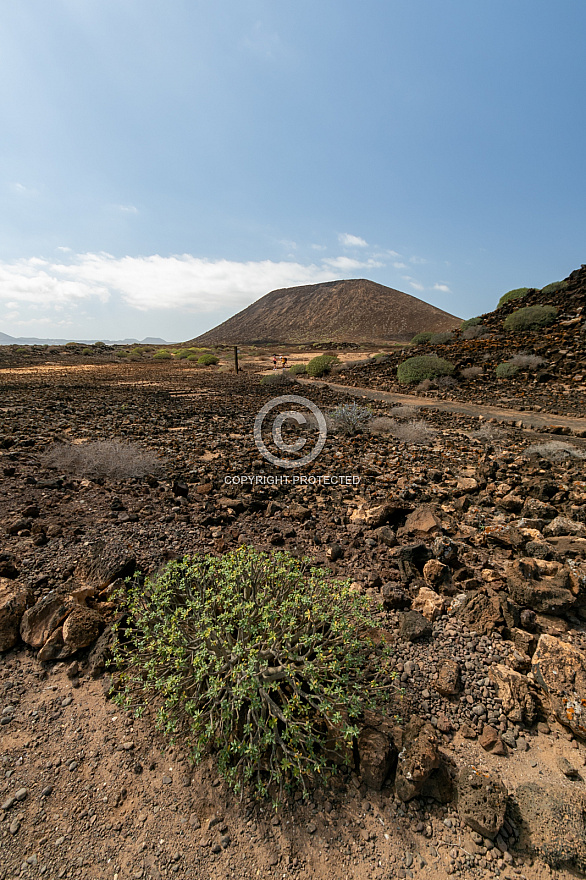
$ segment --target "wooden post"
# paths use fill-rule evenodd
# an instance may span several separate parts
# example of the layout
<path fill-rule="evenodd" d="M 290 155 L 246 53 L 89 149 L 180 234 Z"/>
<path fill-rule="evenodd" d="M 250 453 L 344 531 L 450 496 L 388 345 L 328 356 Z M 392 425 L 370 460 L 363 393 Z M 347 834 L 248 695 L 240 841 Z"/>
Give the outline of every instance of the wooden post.
<path fill-rule="evenodd" d="M 237 346 L 234 346 L 234 360 L 235 372 L 237 375 L 239 371 L 238 358 L 238 350 Z"/>

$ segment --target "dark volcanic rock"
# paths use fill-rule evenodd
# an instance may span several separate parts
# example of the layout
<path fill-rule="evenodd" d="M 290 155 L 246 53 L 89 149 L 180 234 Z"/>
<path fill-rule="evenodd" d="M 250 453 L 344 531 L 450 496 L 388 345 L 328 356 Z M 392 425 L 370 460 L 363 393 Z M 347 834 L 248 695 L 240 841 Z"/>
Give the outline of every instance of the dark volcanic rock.
<path fill-rule="evenodd" d="M 505 787 L 499 779 L 471 766 L 465 766 L 460 769 L 457 787 L 457 802 L 459 815 L 470 828 L 485 837 L 493 839 L 499 831 L 504 821 L 508 795 Z"/>

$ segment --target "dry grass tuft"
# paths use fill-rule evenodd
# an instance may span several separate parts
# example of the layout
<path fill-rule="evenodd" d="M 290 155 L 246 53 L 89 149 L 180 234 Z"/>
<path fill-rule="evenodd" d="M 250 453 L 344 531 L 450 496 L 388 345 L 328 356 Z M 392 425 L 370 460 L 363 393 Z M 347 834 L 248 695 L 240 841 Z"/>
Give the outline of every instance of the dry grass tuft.
<path fill-rule="evenodd" d="M 44 457 L 44 464 L 48 467 L 80 477 L 109 477 L 115 479 L 124 479 L 142 477 L 149 475 L 157 476 L 162 474 L 164 470 L 161 460 L 153 453 L 135 444 L 127 444 L 114 440 L 94 441 L 78 445 L 68 444 L 55 444 L 46 451 Z"/>

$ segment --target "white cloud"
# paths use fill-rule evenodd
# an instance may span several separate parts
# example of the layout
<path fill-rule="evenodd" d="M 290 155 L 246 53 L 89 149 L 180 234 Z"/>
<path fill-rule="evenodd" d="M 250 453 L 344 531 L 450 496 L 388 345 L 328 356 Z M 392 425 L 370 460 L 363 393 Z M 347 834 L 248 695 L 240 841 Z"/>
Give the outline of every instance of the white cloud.
<path fill-rule="evenodd" d="M 451 291 L 448 285 L 443 283 L 438 283 L 434 284 L 433 289 L 436 290 L 443 292 L 450 293 Z"/>
<path fill-rule="evenodd" d="M 410 276 L 404 275 L 406 276 L 402 276 L 403 280 L 407 281 L 412 288 L 420 292 L 425 290 L 425 287 L 423 285 L 416 281 Z"/>
<path fill-rule="evenodd" d="M 412 256 L 409 260 L 411 264 L 417 265 L 421 265 L 427 263 L 427 259 L 416 256 Z"/>
<path fill-rule="evenodd" d="M 126 205 L 121 204 L 117 205 L 114 205 L 114 208 L 120 212 L 120 213 L 137 214 L 139 213 L 138 209 L 133 205 Z"/>
<path fill-rule="evenodd" d="M 361 261 L 351 258 L 343 256 L 338 256 L 340 257 L 324 259 L 323 264 L 337 271 L 338 270 L 346 272 L 353 272 L 359 269 L 369 268 L 381 268 L 384 264 L 373 259 L 369 259 L 366 261 Z"/>
<path fill-rule="evenodd" d="M 399 269 L 406 269 L 407 267 L 407 265 L 405 263 L 401 262 L 394 262 L 393 265 L 394 268 Z"/>
<path fill-rule="evenodd" d="M 126 304 L 139 310 L 182 309 L 192 312 L 209 312 L 220 308 L 238 310 L 273 289 L 331 280 L 332 270 L 327 264 L 319 265 L 284 261 L 237 262 L 225 260 L 210 261 L 187 255 L 166 257 L 158 256 L 117 258 L 105 253 L 76 255 L 67 261 L 50 261 L 38 258 L 0 264 L 0 301 L 34 304 L 45 309 L 61 309 L 67 305 L 96 300 L 104 303 L 117 296 Z"/>
<path fill-rule="evenodd" d="M 338 236 L 338 240 L 341 245 L 345 247 L 368 247 L 368 243 L 363 239 L 361 237 L 346 233 L 340 233 Z"/>

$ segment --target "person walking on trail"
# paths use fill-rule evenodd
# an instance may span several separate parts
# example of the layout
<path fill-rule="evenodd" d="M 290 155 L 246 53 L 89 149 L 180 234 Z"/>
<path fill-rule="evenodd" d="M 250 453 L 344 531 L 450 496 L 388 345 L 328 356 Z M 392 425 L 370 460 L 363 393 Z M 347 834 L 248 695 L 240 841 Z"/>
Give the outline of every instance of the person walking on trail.
<path fill-rule="evenodd" d="M 276 370 L 277 368 L 277 357 L 275 353 L 273 356 L 273 369 Z"/>
<path fill-rule="evenodd" d="M 287 366 L 287 357 L 283 357 L 282 362 L 282 366 L 284 370 Z"/>

